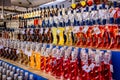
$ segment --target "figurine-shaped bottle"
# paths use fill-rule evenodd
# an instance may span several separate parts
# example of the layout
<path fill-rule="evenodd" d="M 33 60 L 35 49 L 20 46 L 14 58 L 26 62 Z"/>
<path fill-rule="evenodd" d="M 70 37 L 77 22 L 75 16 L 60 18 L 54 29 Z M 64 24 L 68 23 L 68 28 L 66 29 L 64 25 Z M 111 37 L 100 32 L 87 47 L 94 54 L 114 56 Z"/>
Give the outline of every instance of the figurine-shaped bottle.
<path fill-rule="evenodd" d="M 69 79 L 70 77 L 70 61 L 71 57 L 70 56 L 72 49 L 72 47 L 68 47 L 68 48 L 65 52 L 63 62 L 63 67 L 64 67 L 63 71 L 63 75 L 64 79 Z"/>
<path fill-rule="evenodd" d="M 35 45 L 37 44 L 33 43 L 31 45 L 32 50 L 31 48 L 31 50 L 32 54 L 31 52 L 30 59 L 30 67 L 34 69 L 35 69 L 35 52 L 36 46 Z"/>
<path fill-rule="evenodd" d="M 70 80 L 77 80 L 78 78 L 78 58 L 77 60 L 78 53 L 78 49 L 74 49 L 74 50 L 71 55 L 72 55 L 72 58 L 70 62 Z"/>
<path fill-rule="evenodd" d="M 40 42 L 38 45 L 37 43 L 37 45 L 35 53 L 35 63 L 36 61 L 35 65 L 35 69 L 40 70 L 41 64 L 40 60 L 41 62 L 41 56 L 40 52 L 42 45 Z"/>

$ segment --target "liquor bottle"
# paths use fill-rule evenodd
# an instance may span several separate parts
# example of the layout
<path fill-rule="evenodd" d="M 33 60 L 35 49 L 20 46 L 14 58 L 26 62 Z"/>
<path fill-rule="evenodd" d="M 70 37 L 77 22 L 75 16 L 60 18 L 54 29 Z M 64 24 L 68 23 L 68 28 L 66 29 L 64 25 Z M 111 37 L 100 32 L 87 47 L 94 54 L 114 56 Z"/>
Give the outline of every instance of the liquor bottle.
<path fill-rule="evenodd" d="M 46 50 L 46 46 L 48 45 L 44 44 L 43 45 L 43 46 L 41 50 L 41 62 L 40 60 L 41 64 L 41 69 L 40 67 L 41 71 L 44 71 L 46 66 L 46 64 L 45 55 L 44 55 Z"/>
<path fill-rule="evenodd" d="M 53 37 L 53 42 L 51 43 L 56 44 L 57 44 L 57 28 L 56 27 L 52 27 L 51 29 Z"/>
<path fill-rule="evenodd" d="M 14 45 L 14 47 L 13 52 L 14 56 L 13 60 L 16 61 L 17 61 L 18 57 L 16 50 L 17 52 L 17 42 L 15 40 Z"/>
<path fill-rule="evenodd" d="M 68 47 L 68 48 L 65 52 L 64 58 L 63 61 L 63 67 L 64 67 L 63 71 L 63 75 L 64 79 L 69 79 L 70 77 L 70 61 L 71 57 L 70 56 L 72 49 L 72 47 Z"/>
<path fill-rule="evenodd" d="M 35 69 L 35 52 L 36 46 L 35 45 L 37 44 L 33 43 L 32 42 L 31 48 L 31 52 L 32 50 L 30 57 L 30 67 L 34 69 Z"/>
<path fill-rule="evenodd" d="M 42 25 L 42 8 L 40 8 L 39 13 L 38 25 L 41 27 Z"/>
<path fill-rule="evenodd" d="M 29 42 L 26 46 L 24 57 L 25 61 L 24 62 L 26 66 L 29 66 L 29 62 L 31 54 L 31 49 L 30 44 Z"/>
<path fill-rule="evenodd" d="M 36 61 L 35 65 L 35 69 L 40 70 L 41 64 L 41 56 L 40 52 L 42 45 L 40 42 L 39 45 L 38 43 L 36 48 L 35 55 L 35 63 Z"/>
<path fill-rule="evenodd" d="M 39 33 L 39 42 L 42 43 L 42 40 L 43 28 L 40 28 Z"/>
<path fill-rule="evenodd" d="M 46 66 L 45 70 L 47 73 L 51 73 L 50 72 L 52 68 L 51 63 L 52 60 L 51 55 L 53 47 L 53 45 L 50 45 L 50 46 L 47 51 L 46 58 Z"/>
<path fill-rule="evenodd" d="M 93 67 L 93 71 L 92 69 L 93 72 L 93 75 L 91 75 L 91 78 L 96 80 L 101 79 L 101 73 L 100 60 L 99 54 L 97 54 L 99 53 L 95 54 L 95 65 L 91 66 Z"/>
<path fill-rule="evenodd" d="M 104 57 L 104 63 L 105 61 L 104 67 L 105 65 L 104 70 L 104 77 L 103 75 L 104 79 L 108 79 L 111 80 L 112 79 L 112 75 L 113 69 L 111 62 L 111 51 L 108 50 L 105 54 Z"/>
<path fill-rule="evenodd" d="M 55 76 L 56 74 L 56 68 L 57 66 L 56 63 L 57 65 L 56 60 L 56 56 L 57 58 L 56 54 L 58 47 L 59 46 L 57 46 L 53 48 L 51 54 L 51 75 Z"/>
<path fill-rule="evenodd" d="M 78 78 L 77 79 L 78 75 L 78 58 L 77 60 L 78 53 L 78 49 L 74 49 L 74 50 L 71 55 L 72 57 L 71 61 L 70 62 L 70 80 L 77 80 Z"/>
<path fill-rule="evenodd" d="M 89 79 L 89 75 L 90 69 L 88 65 L 88 54 L 87 54 L 85 49 L 82 49 L 81 52 L 81 57 L 80 55 L 81 61 L 81 68 L 80 72 L 81 70 L 79 78 L 82 80 L 85 79 Z"/>
<path fill-rule="evenodd" d="M 63 35 L 64 29 L 63 25 L 64 26 L 63 18 L 62 14 L 63 16 L 62 12 L 63 11 L 61 11 L 58 16 L 60 17 L 58 17 L 59 21 L 59 27 L 57 29 L 57 33 L 59 38 L 57 39 L 59 39 L 58 42 L 59 45 L 63 45 L 64 43 L 64 36 Z"/>
<path fill-rule="evenodd" d="M 63 75 L 63 61 L 64 53 L 63 55 L 64 49 L 65 48 L 59 48 L 61 49 L 57 49 L 56 58 L 56 73 L 55 71 L 56 75 L 56 78 L 61 79 L 62 79 Z M 62 50 L 63 50 L 63 51 L 62 52 Z"/>

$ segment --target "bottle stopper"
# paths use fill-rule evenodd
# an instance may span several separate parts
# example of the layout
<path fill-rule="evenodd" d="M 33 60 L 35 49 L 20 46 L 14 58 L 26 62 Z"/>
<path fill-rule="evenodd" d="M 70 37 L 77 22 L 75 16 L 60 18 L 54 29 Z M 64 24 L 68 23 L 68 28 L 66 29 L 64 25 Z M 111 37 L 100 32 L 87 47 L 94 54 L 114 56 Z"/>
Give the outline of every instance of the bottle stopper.
<path fill-rule="evenodd" d="M 12 78 L 11 77 L 7 77 L 7 80 L 12 80 Z"/>
<path fill-rule="evenodd" d="M 10 70 L 7 70 L 6 73 L 7 76 L 11 75 L 10 74 Z"/>
<path fill-rule="evenodd" d="M 29 77 L 30 80 L 34 80 L 33 75 L 31 73 Z"/>
<path fill-rule="evenodd" d="M 18 76 L 18 80 L 23 80 L 22 77 L 23 76 Z"/>
<path fill-rule="evenodd" d="M 12 71 L 15 72 L 15 67 L 14 68 L 13 66 Z"/>
<path fill-rule="evenodd" d="M 20 76 L 23 76 L 23 72 L 25 71 L 21 70 L 20 71 Z"/>
<path fill-rule="evenodd" d="M 2 74 L 5 74 L 6 73 L 6 69 L 4 68 L 3 67 Z"/>
<path fill-rule="evenodd" d="M 28 80 L 28 72 L 25 72 L 25 75 L 24 80 Z"/>
<path fill-rule="evenodd" d="M 14 80 L 17 80 L 18 76 L 18 74 L 14 74 Z"/>
<path fill-rule="evenodd" d="M 6 78 L 6 75 L 2 75 L 2 80 L 6 80 L 7 76 Z"/>
<path fill-rule="evenodd" d="M 20 73 L 20 69 L 18 69 L 16 71 L 18 75 Z"/>
<path fill-rule="evenodd" d="M 12 77 L 13 79 L 14 75 L 14 72 L 12 72 L 14 71 L 10 72 L 10 77 Z"/>

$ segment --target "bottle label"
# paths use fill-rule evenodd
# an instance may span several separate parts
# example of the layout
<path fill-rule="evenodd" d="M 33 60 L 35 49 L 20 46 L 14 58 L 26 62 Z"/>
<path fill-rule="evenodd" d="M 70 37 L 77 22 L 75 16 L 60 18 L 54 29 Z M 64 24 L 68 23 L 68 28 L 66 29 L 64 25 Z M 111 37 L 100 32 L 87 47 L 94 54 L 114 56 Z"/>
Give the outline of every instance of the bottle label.
<path fill-rule="evenodd" d="M 89 27 L 88 26 L 84 26 L 83 30 L 81 31 L 86 34 L 87 30 L 88 32 Z"/>
<path fill-rule="evenodd" d="M 64 18 L 64 20 L 67 24 L 68 20 L 68 15 L 65 15 Z"/>
<path fill-rule="evenodd" d="M 51 17 L 49 18 L 50 24 L 53 24 L 53 18 Z"/>
<path fill-rule="evenodd" d="M 73 27 L 72 31 L 73 33 L 77 33 L 80 32 L 79 27 L 77 26 L 75 27 Z"/>
<path fill-rule="evenodd" d="M 90 13 L 91 19 L 97 20 L 98 18 L 98 12 L 97 11 L 93 11 Z"/>
<path fill-rule="evenodd" d="M 101 33 L 99 28 L 97 27 L 99 26 L 95 26 L 94 29 L 94 31 L 96 34 L 97 35 Z"/>
<path fill-rule="evenodd" d="M 83 20 L 89 20 L 89 12 L 84 12 L 82 16 L 83 18 Z"/>
<path fill-rule="evenodd" d="M 54 16 L 54 21 L 57 25 L 58 24 L 58 20 L 59 22 L 58 17 Z"/>
<path fill-rule="evenodd" d="M 69 19 L 73 24 L 74 20 L 74 14 L 70 14 L 69 17 Z"/>
<path fill-rule="evenodd" d="M 114 16 L 116 12 L 115 8 L 113 11 L 112 9 L 112 12 L 110 14 L 111 17 L 115 17 Z"/>

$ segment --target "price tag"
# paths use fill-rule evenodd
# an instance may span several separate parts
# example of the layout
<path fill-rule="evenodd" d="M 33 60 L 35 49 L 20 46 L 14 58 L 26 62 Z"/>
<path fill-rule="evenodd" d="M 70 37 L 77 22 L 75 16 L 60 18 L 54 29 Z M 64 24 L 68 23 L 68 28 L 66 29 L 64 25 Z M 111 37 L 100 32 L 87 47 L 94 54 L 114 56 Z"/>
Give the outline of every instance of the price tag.
<path fill-rule="evenodd" d="M 83 20 L 87 20 L 89 17 L 89 12 L 84 12 L 82 16 L 83 18 Z"/>
<path fill-rule="evenodd" d="M 88 26 L 84 26 L 84 30 L 83 28 L 82 32 L 85 33 L 88 31 L 89 27 Z"/>
<path fill-rule="evenodd" d="M 112 13 L 111 11 L 110 15 L 112 18 L 116 12 L 115 8 L 113 11 L 112 9 Z"/>
<path fill-rule="evenodd" d="M 68 15 L 65 15 L 64 18 L 64 20 L 67 24 L 68 20 Z"/>
<path fill-rule="evenodd" d="M 43 32 L 43 28 L 41 28 L 40 33 L 41 35 Z"/>
<path fill-rule="evenodd" d="M 51 17 L 49 19 L 51 25 L 53 22 L 53 18 Z"/>
<path fill-rule="evenodd" d="M 58 17 L 54 16 L 54 22 L 57 23 L 58 23 Z"/>
<path fill-rule="evenodd" d="M 113 74 L 114 71 L 113 70 L 113 65 L 110 65 L 110 70 Z"/>
<path fill-rule="evenodd" d="M 73 22 L 74 22 L 74 16 L 75 15 L 71 14 L 69 16 L 70 21 Z"/>
<path fill-rule="evenodd" d="M 49 29 L 50 28 L 46 28 L 45 33 L 47 33 Z"/>
<path fill-rule="evenodd" d="M 58 35 L 60 32 L 60 30 L 57 30 Z"/>
<path fill-rule="evenodd" d="M 101 33 L 100 29 L 96 26 L 94 29 L 94 31 L 97 35 Z"/>
<path fill-rule="evenodd" d="M 30 51 L 26 54 L 29 56 L 33 55 L 32 54 L 32 52 Z"/>
<path fill-rule="evenodd" d="M 79 28 L 80 27 L 74 27 L 72 31 L 74 33 L 78 33 L 80 31 Z"/>
<path fill-rule="evenodd" d="M 81 68 L 88 73 L 89 71 L 90 73 L 90 67 L 89 69 L 88 65 L 85 65 Z"/>
<path fill-rule="evenodd" d="M 93 62 L 92 65 L 91 63 L 89 67 L 92 71 L 95 66 L 95 64 Z"/>
<path fill-rule="evenodd" d="M 15 51 L 17 52 L 17 54 L 21 53 L 18 51 L 20 50 Z"/>

